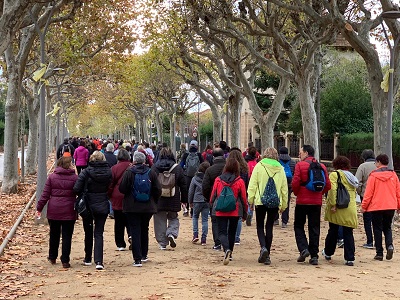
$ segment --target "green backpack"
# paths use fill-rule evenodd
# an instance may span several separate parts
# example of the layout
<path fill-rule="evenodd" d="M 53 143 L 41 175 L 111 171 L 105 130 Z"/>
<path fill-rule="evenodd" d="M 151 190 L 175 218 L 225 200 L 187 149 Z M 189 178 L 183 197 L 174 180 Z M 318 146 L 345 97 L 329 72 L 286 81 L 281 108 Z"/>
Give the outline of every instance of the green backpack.
<path fill-rule="evenodd" d="M 215 210 L 221 212 L 230 212 L 235 210 L 236 209 L 236 205 L 237 199 L 234 195 L 233 191 L 231 187 L 236 181 L 236 179 L 231 183 L 227 185 L 223 183 L 222 183 L 224 186 L 220 193 L 216 198 L 215 200 L 216 202 L 216 206 Z"/>

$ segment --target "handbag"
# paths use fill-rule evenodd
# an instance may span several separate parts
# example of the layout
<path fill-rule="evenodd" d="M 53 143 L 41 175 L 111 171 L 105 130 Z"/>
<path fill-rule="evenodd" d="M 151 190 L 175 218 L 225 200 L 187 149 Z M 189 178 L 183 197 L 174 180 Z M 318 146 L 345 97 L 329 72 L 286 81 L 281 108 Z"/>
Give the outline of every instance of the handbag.
<path fill-rule="evenodd" d="M 89 180 L 85 179 L 84 191 L 82 193 L 78 198 L 76 202 L 74 207 L 77 212 L 82 218 L 86 218 L 90 216 L 91 214 L 87 202 L 87 197 L 86 195 L 87 191 L 87 187 L 88 181 Z"/>
<path fill-rule="evenodd" d="M 349 193 L 343 184 L 342 185 L 340 174 L 337 170 L 336 172 L 338 177 L 337 180 L 337 188 L 336 203 L 336 207 L 339 209 L 347 208 L 350 202 L 350 197 Z"/>

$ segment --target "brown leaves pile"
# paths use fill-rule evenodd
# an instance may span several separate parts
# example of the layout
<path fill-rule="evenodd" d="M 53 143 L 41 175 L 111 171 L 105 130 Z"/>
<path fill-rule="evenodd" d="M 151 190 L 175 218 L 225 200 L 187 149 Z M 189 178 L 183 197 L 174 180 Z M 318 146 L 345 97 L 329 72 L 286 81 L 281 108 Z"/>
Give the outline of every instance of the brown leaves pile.
<path fill-rule="evenodd" d="M 21 296 L 29 294 L 35 287 L 26 284 L 29 279 L 37 275 L 22 267 L 26 262 L 26 258 L 35 254 L 32 246 L 38 239 L 43 240 L 48 230 L 43 226 L 38 226 L 34 225 L 35 202 L 25 215 L 14 236 L 4 251 L 4 253 L 0 258 L 0 299 L 15 299 Z M 18 193 L 10 195 L 0 194 L 0 245 L 9 232 L 34 193 L 36 188 L 36 183 L 27 183 L 18 185 Z M 27 182 L 35 181 L 27 179 Z"/>

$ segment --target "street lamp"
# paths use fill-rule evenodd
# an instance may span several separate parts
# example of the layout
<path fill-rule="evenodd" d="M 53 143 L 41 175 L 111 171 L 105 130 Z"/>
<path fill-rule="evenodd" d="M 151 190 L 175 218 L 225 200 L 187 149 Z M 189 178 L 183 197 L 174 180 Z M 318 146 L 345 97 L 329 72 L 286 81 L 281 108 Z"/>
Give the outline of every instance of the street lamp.
<path fill-rule="evenodd" d="M 178 96 L 174 96 L 170 99 L 173 101 L 173 107 L 174 113 L 172 117 L 172 121 L 173 128 L 172 130 L 173 136 L 171 141 L 172 145 L 172 150 L 175 157 L 176 157 L 176 132 L 175 134 L 176 126 L 176 118 L 177 106 L 177 102 L 179 98 Z"/>
<path fill-rule="evenodd" d="M 394 82 L 394 52 L 397 47 L 400 40 L 400 33 L 397 37 L 394 42 L 393 47 L 391 46 L 389 38 L 384 25 L 383 24 L 383 19 L 396 19 L 400 18 L 400 11 L 386 11 L 381 14 L 381 18 L 380 22 L 383 29 L 384 34 L 387 41 L 390 52 L 389 78 L 388 100 L 387 117 L 387 144 L 386 153 L 389 158 L 389 168 L 393 169 L 392 143 L 392 124 L 393 106 L 393 102 L 394 94 L 393 96 Z"/>

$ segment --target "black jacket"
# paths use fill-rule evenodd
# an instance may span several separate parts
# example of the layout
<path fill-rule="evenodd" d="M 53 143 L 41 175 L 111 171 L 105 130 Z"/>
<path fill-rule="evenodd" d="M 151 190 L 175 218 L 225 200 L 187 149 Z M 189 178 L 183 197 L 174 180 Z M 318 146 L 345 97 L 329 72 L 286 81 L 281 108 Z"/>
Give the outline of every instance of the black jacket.
<path fill-rule="evenodd" d="M 190 153 L 197 153 L 197 154 L 199 158 L 199 163 L 200 165 L 203 161 L 204 163 L 203 155 L 202 157 L 201 153 L 197 152 L 197 147 L 190 147 L 189 150 L 189 152 L 184 153 L 180 162 L 180 165 L 181 167 L 184 171 L 185 176 L 186 176 L 185 172 L 186 166 L 186 161 Z"/>
<path fill-rule="evenodd" d="M 151 213 L 153 214 L 157 212 L 157 203 L 161 195 L 161 187 L 159 182 L 157 178 L 157 174 L 152 170 L 150 171 L 149 176 L 151 183 L 151 189 L 150 200 L 147 202 L 143 202 L 135 201 L 134 197 L 132 193 L 132 189 L 134 181 L 135 174 L 141 174 L 146 173 L 149 169 L 148 165 L 142 164 L 136 164 L 124 172 L 122 180 L 119 186 L 119 191 L 125 195 L 123 201 L 123 212 L 130 213 Z"/>
<path fill-rule="evenodd" d="M 208 168 L 207 169 L 204 175 L 202 186 L 202 188 L 203 194 L 207 202 L 209 202 L 215 179 L 222 174 L 223 169 L 225 166 L 226 160 L 224 157 L 220 156 L 218 157 L 214 157 L 213 165 Z"/>
<path fill-rule="evenodd" d="M 178 165 L 173 169 L 171 173 L 175 174 L 175 195 L 172 197 L 160 197 L 158 204 L 158 211 L 164 211 L 179 212 L 181 209 L 181 199 L 187 199 L 188 195 L 188 190 L 186 184 L 186 180 L 182 168 Z M 168 171 L 175 163 L 175 160 L 168 158 L 159 158 L 159 160 L 152 166 L 152 170 L 156 171 L 157 177 L 160 172 Z"/>
<path fill-rule="evenodd" d="M 110 168 L 115 165 L 117 164 L 117 159 L 113 152 L 106 151 L 105 150 L 104 155 L 108 164 Z"/>
<path fill-rule="evenodd" d="M 75 184 L 73 190 L 79 195 L 83 193 L 85 184 L 85 180 L 88 180 L 87 189 L 87 197 L 88 205 L 93 214 L 109 214 L 109 200 L 107 194 L 108 188 L 111 182 L 112 178 L 112 174 L 107 162 L 105 161 L 92 161 L 94 162 L 89 162 L 89 166 L 80 173 L 78 179 Z"/>
<path fill-rule="evenodd" d="M 69 147 L 69 151 L 71 155 L 72 158 L 75 150 L 75 147 L 71 144 L 69 142 L 65 142 L 59 146 L 57 152 L 56 157 L 57 155 L 57 159 L 61 158 L 63 155 L 63 150 L 64 146 L 68 145 L 67 146 Z"/>

